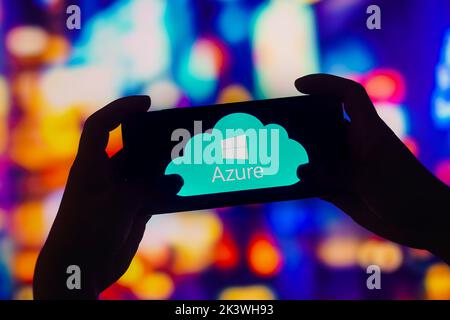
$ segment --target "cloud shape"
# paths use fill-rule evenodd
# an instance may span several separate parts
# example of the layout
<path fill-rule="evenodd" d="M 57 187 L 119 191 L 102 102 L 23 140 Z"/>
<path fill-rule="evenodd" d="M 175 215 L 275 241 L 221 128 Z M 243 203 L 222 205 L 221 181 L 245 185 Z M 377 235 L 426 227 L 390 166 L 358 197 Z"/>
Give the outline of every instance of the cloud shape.
<path fill-rule="evenodd" d="M 287 132 L 282 126 L 275 124 L 269 124 L 265 126 L 254 116 L 244 113 L 234 113 L 221 118 L 210 132 L 198 134 L 189 139 L 185 146 L 183 156 L 173 159 L 166 168 L 165 175 L 176 174 L 180 175 L 184 182 L 177 196 L 189 196 L 210 194 L 257 189 L 292 185 L 300 181 L 297 175 L 298 166 L 309 163 L 309 159 L 305 148 L 298 142 L 289 138 Z"/>

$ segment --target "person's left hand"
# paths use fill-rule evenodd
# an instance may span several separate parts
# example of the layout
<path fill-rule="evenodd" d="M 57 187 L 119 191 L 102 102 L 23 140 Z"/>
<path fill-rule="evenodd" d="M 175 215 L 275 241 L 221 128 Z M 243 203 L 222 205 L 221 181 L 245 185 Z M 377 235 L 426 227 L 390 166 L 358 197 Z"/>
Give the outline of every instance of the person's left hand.
<path fill-rule="evenodd" d="M 136 252 L 143 235 L 146 224 L 150 216 L 143 213 L 141 209 L 145 198 L 139 181 L 129 181 L 118 179 L 113 164 L 121 158 L 121 151 L 110 159 L 105 151 L 108 141 L 110 131 L 119 126 L 127 115 L 146 112 L 150 106 L 150 98 L 146 96 L 131 96 L 116 100 L 91 115 L 85 123 L 80 141 L 78 153 L 71 169 L 60 207 L 46 242 L 38 258 L 34 279 L 34 299 L 76 299 L 97 298 L 100 293 L 117 280 L 127 269 Z M 68 277 L 67 268 L 70 264 L 79 266 L 81 273 L 81 289 L 69 290 L 66 283 Z"/>

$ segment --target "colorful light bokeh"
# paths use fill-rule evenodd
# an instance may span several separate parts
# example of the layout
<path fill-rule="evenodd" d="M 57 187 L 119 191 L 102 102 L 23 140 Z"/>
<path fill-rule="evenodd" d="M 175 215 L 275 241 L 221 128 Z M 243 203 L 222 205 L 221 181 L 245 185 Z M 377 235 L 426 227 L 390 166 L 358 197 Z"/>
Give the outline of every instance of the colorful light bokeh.
<path fill-rule="evenodd" d="M 442 1 L 378 1 L 383 9 L 383 30 L 368 31 L 362 18 L 369 1 L 324 0 L 320 1 L 284 0 L 184 1 L 150 0 L 74 0 L 82 9 L 82 30 L 67 30 L 65 26 L 67 0 L 25 0 L 21 1 L 0 1 L 0 166 L 0 299 L 32 299 L 31 285 L 36 258 L 55 216 L 70 167 L 76 152 L 83 122 L 90 114 L 118 96 L 147 93 L 152 99 L 152 110 L 296 95 L 293 80 L 307 73 L 328 72 L 358 80 L 365 86 L 380 115 L 406 145 L 438 178 L 450 186 L 450 3 Z M 425 251 L 409 249 L 379 238 L 360 227 L 339 210 L 320 200 L 305 200 L 156 216 L 151 219 L 137 255 L 122 278 L 102 294 L 102 299 L 352 299 L 375 298 L 398 299 L 450 299 L 450 268 Z M 366 266 L 377 263 L 383 271 L 383 291 L 375 293 L 366 289 Z M 119 127 L 111 133 L 107 151 L 110 156 L 121 149 L 121 131 Z M 399 22 L 397 12 L 413 17 Z"/>

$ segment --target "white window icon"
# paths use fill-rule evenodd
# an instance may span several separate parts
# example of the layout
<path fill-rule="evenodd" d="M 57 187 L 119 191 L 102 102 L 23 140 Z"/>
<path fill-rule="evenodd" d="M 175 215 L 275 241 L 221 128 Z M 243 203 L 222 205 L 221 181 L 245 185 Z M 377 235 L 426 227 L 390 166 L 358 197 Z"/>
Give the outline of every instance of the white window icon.
<path fill-rule="evenodd" d="M 241 135 L 221 140 L 222 154 L 223 159 L 248 159 L 247 140 L 245 135 Z"/>

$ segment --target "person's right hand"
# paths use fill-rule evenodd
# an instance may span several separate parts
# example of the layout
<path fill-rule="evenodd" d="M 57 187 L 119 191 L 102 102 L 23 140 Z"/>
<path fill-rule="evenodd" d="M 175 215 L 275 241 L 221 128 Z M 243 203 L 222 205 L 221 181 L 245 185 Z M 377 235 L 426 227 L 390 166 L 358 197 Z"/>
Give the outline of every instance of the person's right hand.
<path fill-rule="evenodd" d="M 424 167 L 380 118 L 364 88 L 356 82 L 335 76 L 323 74 L 315 74 L 296 79 L 295 86 L 300 92 L 313 95 L 329 95 L 339 97 L 343 103 L 346 112 L 351 119 L 347 127 L 347 143 L 349 148 L 348 161 L 343 169 L 346 173 L 341 192 L 331 195 L 325 199 L 340 208 L 359 224 L 378 235 L 407 246 L 428 250 L 450 263 L 450 197 L 449 188 L 435 177 Z"/>

